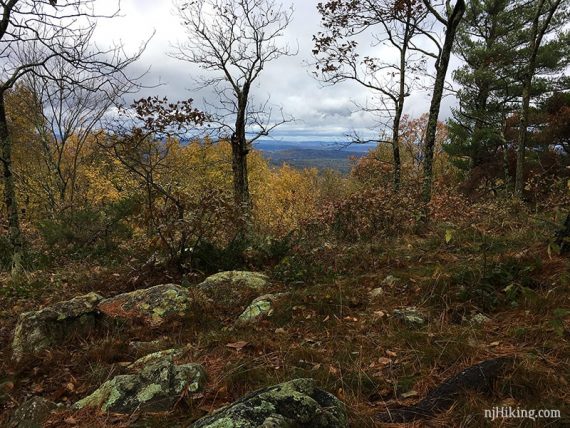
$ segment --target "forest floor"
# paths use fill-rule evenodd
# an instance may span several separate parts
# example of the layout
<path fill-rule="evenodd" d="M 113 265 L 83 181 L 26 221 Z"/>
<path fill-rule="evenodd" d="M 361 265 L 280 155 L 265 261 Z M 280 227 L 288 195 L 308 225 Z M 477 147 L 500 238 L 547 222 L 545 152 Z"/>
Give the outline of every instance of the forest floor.
<path fill-rule="evenodd" d="M 570 421 L 570 258 L 556 255 L 548 244 L 552 232 L 537 218 L 530 217 L 500 225 L 449 230 L 445 224 L 433 224 L 427 232 L 371 244 L 327 244 L 321 248 L 321 264 L 334 266 L 334 274 L 324 273 L 302 283 L 285 283 L 272 277 L 272 292 L 288 292 L 268 318 L 253 325 L 235 327 L 236 313 L 197 312 L 190 317 L 155 329 L 134 325 L 94 332 L 88 336 L 70 337 L 66 344 L 50 348 L 36 360 L 20 364 L 12 363 L 10 345 L 19 313 L 93 291 L 107 297 L 145 286 L 184 281 L 181 276 L 141 275 L 126 263 L 119 266 L 101 266 L 89 261 L 66 262 L 57 269 L 29 273 L 24 285 L 1 290 L 0 328 L 0 426 L 11 410 L 30 396 L 39 395 L 57 402 L 72 403 L 92 392 L 106 380 L 123 372 L 126 365 L 140 356 L 131 351 L 127 343 L 164 337 L 170 348 L 188 346 L 183 361 L 203 364 L 208 374 L 207 388 L 199 394 L 181 397 L 174 409 L 167 413 L 139 415 L 100 415 L 88 410 L 77 412 L 67 411 L 54 416 L 48 426 L 173 426 L 188 426 L 190 422 L 258 388 L 305 376 L 316 379 L 319 386 L 343 400 L 349 409 L 351 427 L 379 426 L 373 416 L 390 408 L 415 403 L 448 378 L 475 363 L 501 356 L 515 356 L 515 365 L 496 381 L 491 394 L 479 395 L 468 391 L 449 409 L 431 419 L 408 426 L 501 426 L 562 426 Z M 504 406 L 525 409 L 558 409 L 565 420 L 485 420 L 484 409 Z M 424 325 L 411 325 L 396 318 L 393 310 L 414 306 L 425 319 Z M 473 315 L 482 314 L 490 319 L 479 324 L 471 322 Z M 384 293 L 372 298 L 368 293 L 381 286 Z M 195 283 L 199 278 L 191 277 L 184 282 Z"/>

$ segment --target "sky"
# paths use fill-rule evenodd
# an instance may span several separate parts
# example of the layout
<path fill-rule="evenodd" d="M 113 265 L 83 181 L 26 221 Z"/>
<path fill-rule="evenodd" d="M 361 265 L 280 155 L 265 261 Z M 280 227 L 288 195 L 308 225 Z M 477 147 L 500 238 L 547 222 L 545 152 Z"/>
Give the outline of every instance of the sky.
<path fill-rule="evenodd" d="M 369 91 L 352 82 L 345 82 L 332 86 L 325 86 L 312 76 L 312 36 L 320 30 L 320 17 L 316 9 L 317 0 L 284 0 L 283 4 L 287 6 L 292 4 L 294 9 L 293 19 L 282 40 L 294 48 L 298 47 L 298 55 L 293 57 L 283 57 L 267 64 L 260 77 L 258 84 L 253 91 L 254 97 L 260 101 L 270 97 L 272 105 L 282 107 L 285 113 L 294 117 L 294 122 L 285 124 L 273 132 L 273 137 L 279 141 L 319 141 L 344 142 L 355 131 L 369 139 L 373 135 L 379 119 L 359 110 L 355 103 L 362 105 L 371 95 Z M 143 82 L 148 86 L 161 86 L 144 89 L 130 96 L 131 100 L 150 95 L 166 96 L 172 101 L 193 98 L 198 108 L 203 107 L 203 98 L 211 98 L 210 93 L 197 91 L 195 78 L 204 73 L 195 66 L 168 56 L 177 41 L 183 41 L 185 34 L 171 0 L 121 0 L 121 17 L 100 22 L 97 32 L 97 39 L 100 44 L 120 41 L 124 43 L 127 50 L 134 51 L 152 35 L 145 52 L 137 63 L 131 66 L 131 73 L 135 75 L 148 70 Z M 415 91 L 406 100 L 405 113 L 415 117 L 429 110 L 430 93 Z M 452 98 L 448 97 L 443 100 L 440 118 L 449 117 Z"/>

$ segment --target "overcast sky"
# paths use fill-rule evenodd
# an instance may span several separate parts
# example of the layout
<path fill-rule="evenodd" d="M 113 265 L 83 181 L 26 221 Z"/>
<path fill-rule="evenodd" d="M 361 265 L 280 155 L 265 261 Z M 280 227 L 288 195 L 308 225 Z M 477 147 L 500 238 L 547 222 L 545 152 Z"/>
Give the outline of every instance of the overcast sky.
<path fill-rule="evenodd" d="M 356 84 L 348 82 L 324 87 L 311 75 L 311 68 L 306 64 L 311 62 L 312 36 L 319 31 L 319 15 L 316 10 L 317 0 L 283 0 L 284 5 L 293 4 L 294 10 L 293 20 L 287 31 L 284 39 L 293 47 L 299 46 L 298 56 L 282 58 L 268 64 L 262 73 L 258 85 L 254 90 L 254 96 L 261 100 L 270 96 L 272 104 L 282 106 L 285 112 L 297 118 L 294 123 L 283 125 L 275 135 L 277 139 L 300 141 L 306 140 L 341 141 L 354 130 L 363 133 L 374 127 L 378 119 L 358 111 L 353 102 L 364 103 L 370 93 Z M 160 87 L 143 90 L 138 96 L 156 95 L 166 96 L 171 100 L 194 98 L 198 107 L 202 106 L 202 99 L 208 93 L 200 94 L 191 89 L 196 86 L 192 78 L 203 72 L 190 64 L 171 58 L 167 53 L 172 51 L 172 45 L 184 38 L 184 33 L 170 0 L 122 0 L 121 17 L 99 23 L 98 36 L 102 43 L 121 40 L 128 49 L 134 50 L 155 31 L 154 35 L 140 61 L 132 68 L 133 74 L 151 67 L 144 81 L 149 85 L 163 83 Z M 405 112 L 417 117 L 429 109 L 429 92 L 416 92 L 407 98 Z M 440 117 L 447 117 L 452 99 L 444 99 Z"/>

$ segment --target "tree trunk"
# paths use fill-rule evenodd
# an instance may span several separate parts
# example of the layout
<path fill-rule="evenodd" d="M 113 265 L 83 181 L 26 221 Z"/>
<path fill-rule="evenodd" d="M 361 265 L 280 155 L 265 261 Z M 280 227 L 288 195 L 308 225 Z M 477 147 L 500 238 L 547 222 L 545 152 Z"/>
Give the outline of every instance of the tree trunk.
<path fill-rule="evenodd" d="M 246 136 L 245 127 L 247 103 L 247 95 L 241 95 L 238 101 L 238 111 L 235 126 L 235 131 L 231 138 L 232 156 L 232 163 L 235 204 L 238 210 L 239 217 L 238 226 L 238 232 L 242 237 L 247 236 L 251 218 L 251 200 L 249 191 L 248 176 L 247 157 L 249 150 Z"/>
<path fill-rule="evenodd" d="M 517 153 L 515 184 L 515 192 L 519 197 L 522 196 L 524 187 L 524 166 L 528 121 L 530 102 L 530 87 L 533 81 L 527 77 L 523 85 L 522 102 L 521 110 L 519 120 L 519 131 Z"/>
<path fill-rule="evenodd" d="M 519 121 L 519 138 L 517 150 L 517 159 L 515 179 L 515 193 L 521 198 L 524 188 L 524 166 L 528 121 L 530 104 L 532 81 L 536 68 L 538 51 L 541 45 L 544 36 L 556 11 L 560 5 L 562 0 L 558 0 L 551 4 L 547 5 L 547 14 L 542 24 L 540 21 L 541 16 L 544 12 L 545 0 L 540 0 L 536 8 L 536 12 L 533 21 L 531 33 L 530 52 L 525 78 L 523 82 L 522 104 Z"/>
<path fill-rule="evenodd" d="M 464 0 L 458 0 L 453 10 L 446 26 L 446 31 L 444 43 L 440 54 L 436 64 L 436 78 L 429 113 L 429 117 L 427 126 L 424 156 L 424 175 L 423 190 L 424 212 L 425 221 L 428 219 L 428 205 L 431 199 L 433 176 L 433 165 L 434 149 L 436 137 L 437 124 L 444 87 L 446 75 L 457 28 L 462 18 L 465 11 L 465 4 Z"/>
<path fill-rule="evenodd" d="M 12 147 L 7 120 L 4 101 L 4 91 L 0 95 L 0 129 L 1 161 L 3 168 L 4 200 L 6 206 L 8 218 L 8 229 L 9 239 L 12 249 L 12 273 L 16 274 L 20 272 L 22 268 L 23 256 L 23 240 L 20 226 L 18 206 L 16 197 L 15 186 L 15 182 L 12 169 Z"/>
<path fill-rule="evenodd" d="M 401 162 L 399 144 L 399 130 L 403 108 L 403 100 L 397 107 L 395 114 L 393 125 L 392 142 L 393 153 L 394 169 L 393 184 L 395 192 L 399 192 L 401 183 Z"/>

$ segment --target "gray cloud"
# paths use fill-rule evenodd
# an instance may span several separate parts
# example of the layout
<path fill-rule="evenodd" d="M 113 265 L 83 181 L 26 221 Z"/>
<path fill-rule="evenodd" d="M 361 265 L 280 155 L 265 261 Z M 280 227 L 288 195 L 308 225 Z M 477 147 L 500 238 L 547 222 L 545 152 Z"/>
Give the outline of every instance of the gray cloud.
<path fill-rule="evenodd" d="M 319 31 L 319 16 L 314 2 L 303 0 L 283 0 L 286 5 L 293 3 L 295 10 L 293 20 L 285 36 L 286 41 L 294 48 L 299 47 L 299 54 L 294 57 L 286 57 L 269 64 L 263 72 L 254 93 L 255 99 L 260 101 L 270 97 L 272 104 L 283 107 L 284 112 L 295 117 L 297 121 L 284 125 L 274 136 L 281 139 L 312 140 L 321 138 L 342 140 L 354 130 L 367 135 L 378 125 L 378 119 L 371 115 L 356 111 L 355 102 L 363 104 L 371 94 L 358 85 L 348 82 L 332 86 L 323 86 L 311 75 L 312 36 Z M 144 89 L 130 98 L 152 95 L 168 96 L 171 100 L 193 98 L 200 107 L 203 99 L 212 99 L 212 94 L 209 90 L 194 91 L 195 77 L 204 73 L 195 66 L 172 58 L 168 54 L 176 42 L 184 39 L 184 32 L 173 10 L 172 4 L 150 0 L 122 0 L 122 17 L 103 23 L 98 30 L 99 39 L 103 43 L 119 40 L 124 41 L 128 49 L 136 49 L 142 41 L 147 39 L 154 29 L 155 33 L 140 61 L 132 66 L 131 73 L 137 74 L 151 67 L 144 79 L 144 83 L 151 86 L 161 83 L 159 87 Z M 407 101 L 406 113 L 416 117 L 428 110 L 430 92 L 413 92 Z M 453 100 L 449 97 L 444 100 L 440 117 L 448 117 Z"/>

